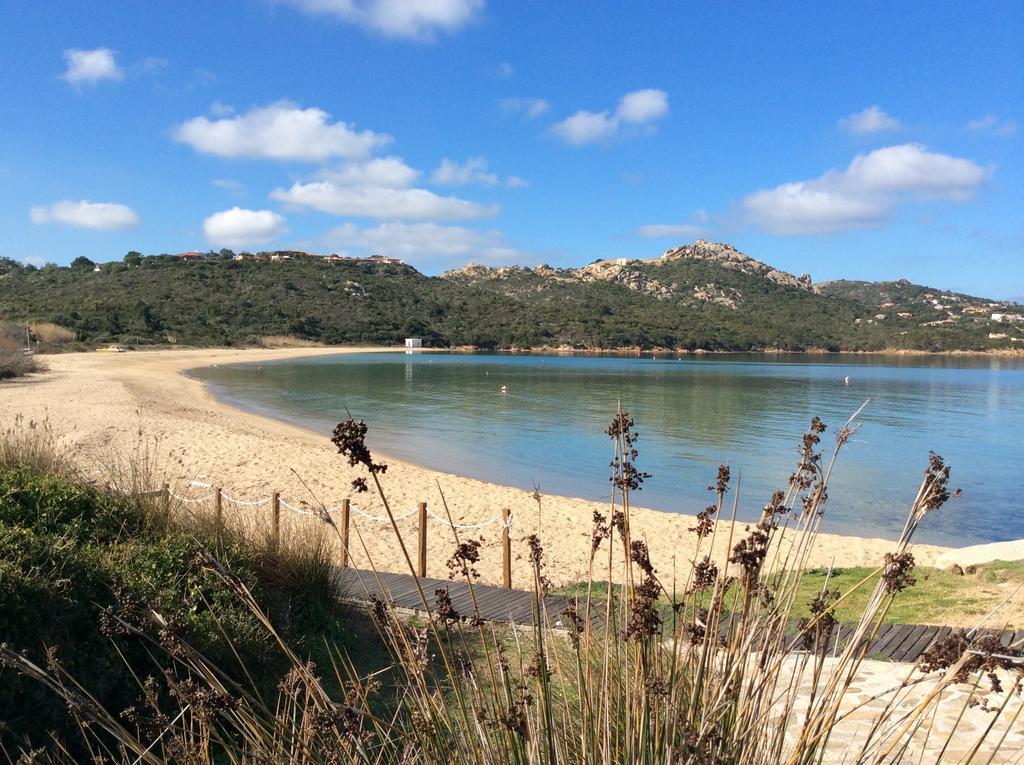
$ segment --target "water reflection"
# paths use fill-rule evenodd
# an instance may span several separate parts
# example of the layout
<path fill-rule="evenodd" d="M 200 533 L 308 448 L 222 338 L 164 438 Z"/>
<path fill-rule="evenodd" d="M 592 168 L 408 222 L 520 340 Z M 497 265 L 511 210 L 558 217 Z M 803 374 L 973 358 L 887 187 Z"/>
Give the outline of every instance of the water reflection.
<path fill-rule="evenodd" d="M 656 477 L 645 484 L 641 504 L 667 510 L 692 512 L 702 508 L 717 465 L 727 461 L 742 478 L 745 517 L 752 518 L 772 490 L 784 482 L 795 463 L 798 437 L 815 414 L 836 428 L 866 400 L 871 402 L 862 415 L 863 428 L 846 452 L 833 482 L 829 530 L 884 536 L 896 536 L 931 449 L 947 458 L 965 495 L 931 524 L 924 535 L 932 541 L 962 543 L 1024 537 L 1019 435 L 1024 424 L 1024 364 L 1002 358 L 834 356 L 765 356 L 621 358 L 439 354 L 350 356 L 210 369 L 199 372 L 227 400 L 327 432 L 348 410 L 371 423 L 371 441 L 392 455 L 432 467 L 531 489 L 536 481 L 546 492 L 598 498 L 606 492 L 609 446 L 603 432 L 619 399 L 634 416 L 641 431 L 642 465 Z"/>

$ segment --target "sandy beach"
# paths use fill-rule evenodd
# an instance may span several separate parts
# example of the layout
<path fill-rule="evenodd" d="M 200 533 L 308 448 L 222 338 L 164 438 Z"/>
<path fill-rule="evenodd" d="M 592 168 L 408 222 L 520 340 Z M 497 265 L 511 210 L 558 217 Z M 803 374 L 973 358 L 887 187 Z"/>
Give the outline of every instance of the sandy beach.
<path fill-rule="evenodd" d="M 141 438 L 158 447 L 161 474 L 179 497 L 202 500 L 214 485 L 236 500 L 260 500 L 276 490 L 291 507 L 308 510 L 321 504 L 331 508 L 345 496 L 370 516 L 384 514 L 380 500 L 371 494 L 352 495 L 351 480 L 362 473 L 348 467 L 329 441 L 329 432 L 317 433 L 233 408 L 216 400 L 203 384 L 182 374 L 185 370 L 210 365 L 387 349 L 304 348 L 267 350 L 174 350 L 116 354 L 88 353 L 44 356 L 47 371 L 25 380 L 0 384 L 0 406 L 7 420 L 17 414 L 36 420 L 47 419 L 90 470 L 107 455 L 132 449 Z M 471 525 L 497 518 L 504 507 L 512 511 L 513 584 L 530 586 L 525 536 L 537 532 L 543 543 L 548 576 L 556 585 L 586 578 L 594 510 L 607 513 L 607 507 L 587 500 L 545 495 L 538 501 L 527 491 L 424 468 L 375 454 L 389 466 L 382 482 L 395 516 L 405 515 L 423 501 L 439 516 L 445 517 L 442 492 L 455 523 Z M 655 566 L 670 581 L 676 571 L 683 578 L 694 553 L 693 517 L 634 507 L 631 525 L 648 543 Z M 894 544 L 886 539 L 821 534 L 809 561 L 812 566 L 877 566 Z M 375 564 L 384 570 L 408 571 L 391 525 L 353 514 L 353 522 Z M 488 582 L 501 583 L 500 522 L 492 522 L 477 529 L 462 530 L 462 538 L 482 539 L 480 574 Z M 443 577 L 455 543 L 451 530 L 436 521 L 428 527 L 428 575 Z M 225 519 L 249 527 L 267 523 L 269 505 L 250 506 L 224 501 Z M 292 530 L 322 526 L 320 519 L 286 509 L 281 514 Z M 919 565 L 931 565 L 950 549 L 918 544 L 912 549 Z M 411 551 L 415 556 L 416 514 L 398 522 Z M 366 565 L 366 555 L 354 532 L 351 551 L 356 565 Z M 726 533 L 719 533 L 719 554 L 724 550 Z M 199 502 L 182 502 L 181 507 L 201 507 Z M 367 444 L 373 448 L 372 420 Z"/>

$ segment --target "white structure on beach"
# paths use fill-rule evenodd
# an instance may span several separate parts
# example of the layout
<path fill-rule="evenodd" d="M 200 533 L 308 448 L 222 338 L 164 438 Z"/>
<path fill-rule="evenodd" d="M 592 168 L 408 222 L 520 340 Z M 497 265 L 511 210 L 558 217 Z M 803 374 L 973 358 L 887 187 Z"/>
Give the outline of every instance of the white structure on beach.
<path fill-rule="evenodd" d="M 418 338 L 405 338 L 405 348 L 422 348 L 423 344 L 422 339 Z"/>

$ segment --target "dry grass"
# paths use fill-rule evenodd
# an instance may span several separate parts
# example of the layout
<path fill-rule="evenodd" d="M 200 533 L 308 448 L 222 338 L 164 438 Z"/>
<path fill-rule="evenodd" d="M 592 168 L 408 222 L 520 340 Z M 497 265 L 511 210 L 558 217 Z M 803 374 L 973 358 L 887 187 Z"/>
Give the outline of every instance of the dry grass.
<path fill-rule="evenodd" d="M 59 436 L 55 433 L 49 420 L 38 421 L 25 419 L 23 415 L 18 414 L 0 430 L 0 468 L 13 469 L 24 468 L 36 474 L 55 474 L 68 477 L 77 477 L 79 474 Z"/>
<path fill-rule="evenodd" d="M 282 348 L 290 348 L 313 347 L 322 346 L 322 343 L 298 337 L 283 335 L 267 335 L 258 338 L 256 345 L 259 347 L 271 349 Z"/>
<path fill-rule="evenodd" d="M 41 369 L 36 357 L 24 351 L 25 341 L 24 327 L 6 322 L 0 322 L 0 380 L 15 378 Z"/>
<path fill-rule="evenodd" d="M 54 345 L 60 345 L 76 341 L 77 336 L 74 331 L 62 326 L 49 322 L 43 323 L 35 323 L 29 324 L 29 328 L 34 336 L 41 342 Z"/>
<path fill-rule="evenodd" d="M 371 600 L 370 611 L 392 663 L 385 688 L 379 675 L 362 676 L 345 655 L 336 655 L 331 667 L 313 668 L 292 651 L 262 604 L 211 555 L 202 562 L 208 574 L 230 584 L 292 666 L 273 698 L 265 698 L 184 643 L 169 648 L 174 670 L 140 694 L 147 702 L 130 723 L 90 702 L 82 689 L 57 666 L 42 668 L 0 648 L 0 659 L 51 688 L 70 708 L 93 755 L 121 762 L 173 763 L 429 763 L 497 765 L 568 764 L 818 765 L 838 752 L 845 763 L 935 762 L 951 752 L 963 761 L 988 761 L 1018 722 L 1022 706 L 1009 706 L 1024 681 L 1017 653 L 977 633 L 955 634 L 927 654 L 922 665 L 891 690 L 853 738 L 839 733 L 852 713 L 845 704 L 873 639 L 899 593 L 911 585 L 914 562 L 907 548 L 919 526 L 948 499 L 949 469 L 932 455 L 901 535 L 873 577 L 836 593 L 827 574 L 795 636 L 786 633 L 801 593 L 801 576 L 824 515 L 831 469 L 855 427 L 847 422 L 825 455 L 819 447 L 824 429 L 816 419 L 802 441 L 798 465 L 784 487 L 767 501 L 759 522 L 740 533 L 731 522 L 739 489 L 724 466 L 712 491 L 714 499 L 695 530 L 702 544 L 681 591 L 667 592 L 642 543 L 630 535 L 630 501 L 646 477 L 637 465 L 633 422 L 620 411 L 608 431 L 615 445 L 610 513 L 594 517 L 590 580 L 576 607 L 559 614 L 546 613 L 543 540 L 528 538 L 535 596 L 533 627 L 524 632 L 506 631 L 453 609 L 445 587 L 430 594 L 413 578 L 428 619 L 420 623 L 403 618 L 387 600 Z M 412 559 L 394 521 L 377 465 L 364 445 L 365 427 L 349 421 L 335 431 L 335 445 L 354 464 L 362 464 L 391 521 L 412 574 Z M 854 635 L 836 655 L 828 656 L 835 609 L 866 588 Z M 160 651 L 169 623 L 156 609 L 121 626 Z M 957 730 L 983 683 L 992 683 L 982 703 L 992 709 L 990 725 L 972 736 Z M 473 588 L 478 549 L 459 540 L 450 562 L 451 574 Z M 953 705 L 952 727 L 934 725 L 941 703 L 957 687 L 974 689 Z M 325 571 L 322 537 L 308 544 L 313 572 Z M 729 534 L 726 557 L 715 560 L 709 552 L 718 533 Z M 623 587 L 596 597 L 596 581 L 623 581 Z M 783 555 L 772 542 L 796 533 L 800 540 Z M 322 532 L 339 536 L 329 514 L 321 507 Z M 667 597 L 677 604 L 667 615 L 658 605 Z M 69 761 L 62 751 L 52 750 L 52 762 Z M 352 545 L 364 546 L 357 527 Z"/>

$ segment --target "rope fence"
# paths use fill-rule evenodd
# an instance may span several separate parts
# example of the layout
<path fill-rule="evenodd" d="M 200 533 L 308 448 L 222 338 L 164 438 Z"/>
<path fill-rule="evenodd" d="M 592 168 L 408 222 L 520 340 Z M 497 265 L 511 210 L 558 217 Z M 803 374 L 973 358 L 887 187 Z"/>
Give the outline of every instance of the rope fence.
<path fill-rule="evenodd" d="M 272 542 L 276 550 L 280 543 L 280 514 L 282 508 L 298 515 L 327 518 L 338 527 L 341 534 L 342 566 L 349 566 L 349 532 L 352 512 L 372 523 L 396 523 L 418 515 L 418 576 L 426 577 L 427 545 L 427 524 L 432 521 L 453 530 L 476 530 L 497 524 L 501 531 L 501 545 L 503 549 L 503 586 L 511 589 L 511 545 L 512 513 L 507 507 L 494 517 L 475 523 L 457 523 L 434 512 L 424 501 L 408 512 L 377 515 L 353 504 L 347 498 L 332 506 L 319 509 L 308 508 L 302 501 L 297 505 L 288 502 L 276 491 L 268 497 L 256 499 L 242 499 L 231 496 L 215 485 L 192 480 L 189 488 L 210 489 L 209 493 L 195 497 L 175 493 L 166 482 L 160 489 L 140 493 L 160 498 L 164 511 L 169 513 L 171 498 L 189 506 L 212 502 L 218 528 L 223 528 L 223 502 L 227 501 L 237 507 L 254 508 L 270 504 L 272 516 Z M 337 513 L 341 516 L 337 521 L 331 516 Z"/>

